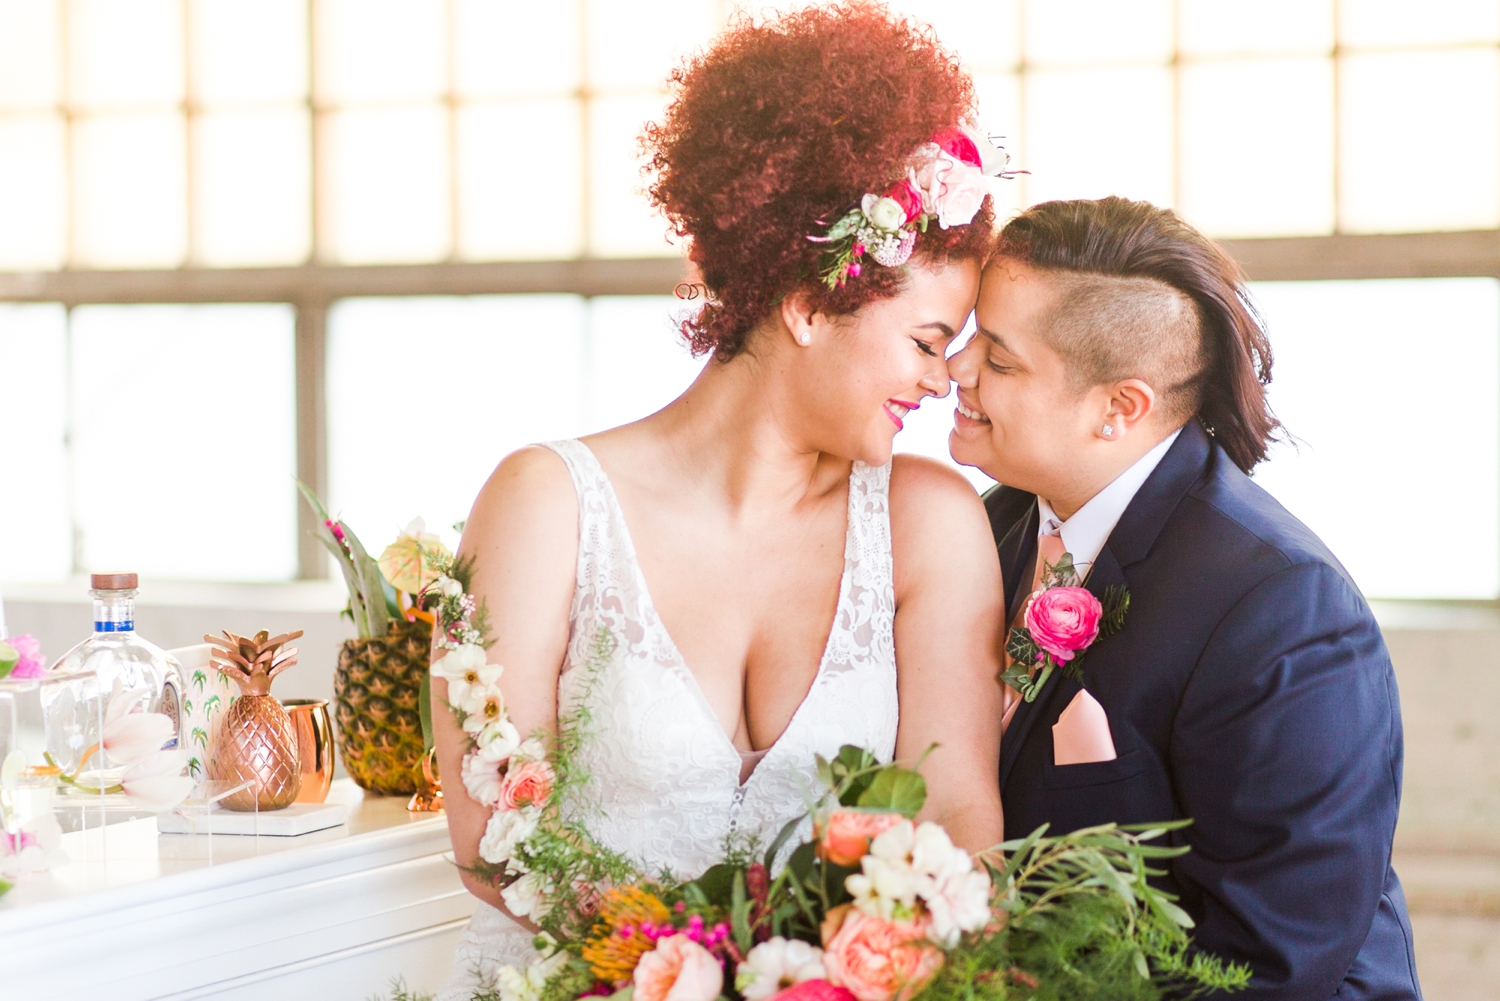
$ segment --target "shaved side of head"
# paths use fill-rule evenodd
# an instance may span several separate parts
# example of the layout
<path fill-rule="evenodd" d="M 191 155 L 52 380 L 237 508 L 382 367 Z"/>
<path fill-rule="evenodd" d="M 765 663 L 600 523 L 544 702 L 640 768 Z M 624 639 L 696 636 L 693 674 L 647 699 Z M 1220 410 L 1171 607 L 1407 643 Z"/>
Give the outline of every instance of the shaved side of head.
<path fill-rule="evenodd" d="M 1190 297 L 1172 286 L 1151 278 L 1049 270 L 1038 271 L 1052 290 L 1053 303 L 1043 318 L 1038 332 L 1068 365 L 1072 388 L 1080 393 L 1092 387 L 1134 378 L 1146 382 L 1157 394 L 1158 414 L 1169 423 L 1180 423 L 1195 413 L 1201 401 L 1201 380 L 1209 364 L 1200 316 Z"/>

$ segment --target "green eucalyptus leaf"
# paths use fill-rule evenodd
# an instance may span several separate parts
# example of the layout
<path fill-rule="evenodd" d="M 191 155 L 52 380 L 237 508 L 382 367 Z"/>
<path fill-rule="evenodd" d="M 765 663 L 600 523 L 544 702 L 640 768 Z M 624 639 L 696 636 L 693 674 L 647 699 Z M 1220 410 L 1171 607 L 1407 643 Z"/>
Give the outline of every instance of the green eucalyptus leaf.
<path fill-rule="evenodd" d="M 915 817 L 925 802 L 927 792 L 925 779 L 917 772 L 891 765 L 877 772 L 869 786 L 860 796 L 857 805 L 895 811 L 910 819 Z"/>

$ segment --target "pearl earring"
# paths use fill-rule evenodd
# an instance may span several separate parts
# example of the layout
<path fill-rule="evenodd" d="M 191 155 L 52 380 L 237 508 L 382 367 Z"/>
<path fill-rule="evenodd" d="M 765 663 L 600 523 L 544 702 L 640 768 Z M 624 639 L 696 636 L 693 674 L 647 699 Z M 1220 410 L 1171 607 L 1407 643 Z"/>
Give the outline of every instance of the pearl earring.
<path fill-rule="evenodd" d="M 1102 428 L 1102 432 L 1103 436 L 1108 437 L 1112 436 L 1114 432 L 1114 427 L 1110 424 L 1105 424 Z"/>
<path fill-rule="evenodd" d="M 799 342 L 804 345 L 810 344 L 811 337 L 809 332 L 803 332 L 798 337 Z"/>

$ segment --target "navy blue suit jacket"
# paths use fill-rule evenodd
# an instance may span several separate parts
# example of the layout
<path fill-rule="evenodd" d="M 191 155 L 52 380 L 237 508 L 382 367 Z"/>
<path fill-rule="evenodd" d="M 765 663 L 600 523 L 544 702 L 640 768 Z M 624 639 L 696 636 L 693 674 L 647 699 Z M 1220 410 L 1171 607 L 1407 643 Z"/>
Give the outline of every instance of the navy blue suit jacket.
<path fill-rule="evenodd" d="M 1236 998 L 1308 1001 L 1420 998 L 1404 896 L 1389 860 L 1400 794 L 1403 743 L 1396 680 L 1379 628 L 1353 580 L 1317 537 L 1235 466 L 1195 421 L 1187 426 L 1134 498 L 1099 555 L 1086 584 L 1098 596 L 1110 585 L 1127 585 L 1132 599 L 1123 629 L 1093 646 L 1083 660 L 1084 685 L 1106 710 L 1118 757 L 1111 762 L 1055 766 L 1050 729 L 1080 686 L 1055 672 L 1034 703 L 1020 705 L 1003 738 L 1000 772 L 1007 838 L 1022 837 L 1046 821 L 1054 834 L 1107 822 L 1135 823 L 1187 817 L 1195 821 L 1176 839 L 1193 850 L 1172 862 L 1165 883 L 1195 920 L 1198 946 L 1254 968 L 1253 987 Z M 1008 585 L 1007 622 L 1017 607 L 1036 547 L 1038 516 L 1035 496 L 999 485 L 984 496 Z"/>

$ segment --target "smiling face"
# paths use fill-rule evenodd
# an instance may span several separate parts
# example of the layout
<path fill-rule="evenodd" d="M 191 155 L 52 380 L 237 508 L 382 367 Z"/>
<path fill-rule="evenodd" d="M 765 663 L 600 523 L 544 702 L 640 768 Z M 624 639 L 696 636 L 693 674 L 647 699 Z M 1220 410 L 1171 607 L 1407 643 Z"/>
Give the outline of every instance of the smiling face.
<path fill-rule="evenodd" d="M 1025 265 L 1001 260 L 986 270 L 977 306 L 975 335 L 949 363 L 958 391 L 958 406 L 949 448 L 956 462 L 977 467 L 1000 482 L 1057 501 L 1089 488 L 1094 477 L 1092 454 L 1098 451 L 1102 421 L 1110 409 L 1110 386 L 1078 387 L 1071 378 L 1066 361 L 1040 334 L 1056 305 L 1059 292 L 1047 276 Z"/>
<path fill-rule="evenodd" d="M 819 451 L 876 465 L 889 462 L 895 438 L 909 412 L 926 398 L 947 396 L 950 381 L 944 353 L 973 310 L 979 287 L 979 265 L 973 260 L 955 260 L 936 268 L 915 259 L 907 266 L 909 281 L 898 296 L 870 303 L 849 316 L 801 315 L 798 305 L 789 302 L 783 314 L 797 348 L 792 352 L 793 381 L 791 386 L 806 442 Z"/>

